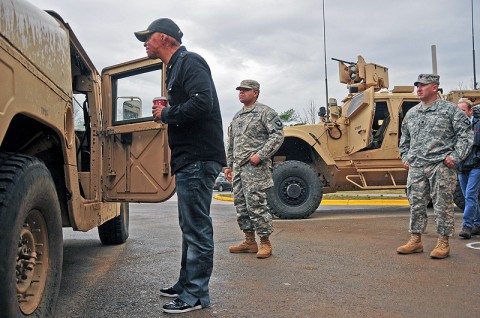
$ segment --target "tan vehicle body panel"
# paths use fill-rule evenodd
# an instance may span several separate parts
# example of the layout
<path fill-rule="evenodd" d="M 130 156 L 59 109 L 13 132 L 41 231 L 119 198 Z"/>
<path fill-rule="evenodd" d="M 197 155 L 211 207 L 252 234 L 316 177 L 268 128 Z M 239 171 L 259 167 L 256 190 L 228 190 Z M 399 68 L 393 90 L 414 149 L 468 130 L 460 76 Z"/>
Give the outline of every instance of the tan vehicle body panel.
<path fill-rule="evenodd" d="M 106 172 L 105 187 L 105 199 L 112 200 L 140 200 L 144 202 L 157 202 L 166 200 L 174 193 L 175 185 L 173 178 L 170 173 L 170 151 L 168 146 L 167 125 L 150 121 L 132 125 L 111 126 L 112 120 L 105 120 L 105 127 L 106 137 L 104 142 L 109 152 L 105 157 L 104 168 Z M 158 60 L 152 60 L 145 58 L 133 62 L 104 69 L 102 76 L 103 91 L 111 91 L 111 78 L 116 74 L 130 70 L 132 67 L 137 68 L 158 64 Z M 112 104 L 112 95 L 104 94 L 103 101 L 105 105 Z M 122 139 L 122 135 L 132 134 L 131 143 L 125 143 Z M 112 118 L 111 108 L 106 108 L 105 118 Z M 148 158 L 155 158 L 155 160 L 148 160 Z M 165 87 L 161 91 L 166 91 Z"/>
<path fill-rule="evenodd" d="M 119 215 L 119 204 L 106 201 L 161 202 L 172 196 L 175 191 L 174 180 L 169 171 L 170 154 L 166 137 L 166 127 L 151 121 L 116 126 L 111 130 L 111 83 L 102 84 L 102 79 L 68 25 L 57 15 L 53 13 L 56 18 L 23 1 L 0 1 L 0 10 L 2 17 L 0 24 L 0 71 L 2 79 L 0 83 L 0 144 L 6 147 L 9 130 L 16 117 L 24 117 L 52 131 L 59 141 L 63 163 L 64 183 L 69 199 L 64 205 L 67 209 L 62 211 L 63 225 L 71 227 L 75 230 L 87 231 Z M 72 76 L 71 47 L 91 72 L 86 82 L 91 120 L 91 131 L 90 166 L 87 172 L 79 171 L 75 140 L 72 81 L 79 81 Z M 14 150 L 32 156 L 52 146 L 33 136 L 29 143 Z M 143 65 L 162 64 L 159 60 L 153 61 L 146 58 L 107 69 L 106 80 L 110 80 L 109 72 L 127 71 Z M 132 145 L 127 147 L 115 141 L 117 134 L 130 133 L 134 141 Z M 159 80 L 159 95 L 163 84 Z M 112 134 L 106 133 L 109 128 Z"/>
<path fill-rule="evenodd" d="M 330 193 L 340 191 L 356 190 L 393 189 L 405 188 L 407 174 L 401 161 L 398 146 L 400 134 L 399 114 L 403 100 L 418 103 L 418 97 L 414 94 L 412 88 L 412 93 L 397 93 L 387 92 L 373 93 L 371 98 L 377 102 L 383 102 L 387 105 L 390 116 L 390 120 L 385 132 L 381 147 L 374 149 L 368 149 L 367 146 L 371 143 L 372 127 L 372 121 L 374 117 L 373 102 L 369 103 L 359 110 L 360 114 L 358 120 L 349 120 L 343 116 L 350 106 L 351 99 L 347 100 L 342 109 L 342 116 L 337 118 L 331 115 L 330 122 L 321 122 L 317 124 L 285 127 L 285 138 L 297 138 L 306 141 L 314 150 L 316 155 L 313 164 L 316 170 L 320 172 L 324 178 L 324 193 Z M 333 122 L 341 132 L 341 138 L 335 139 L 329 137 L 328 130 L 335 132 L 332 126 Z"/>

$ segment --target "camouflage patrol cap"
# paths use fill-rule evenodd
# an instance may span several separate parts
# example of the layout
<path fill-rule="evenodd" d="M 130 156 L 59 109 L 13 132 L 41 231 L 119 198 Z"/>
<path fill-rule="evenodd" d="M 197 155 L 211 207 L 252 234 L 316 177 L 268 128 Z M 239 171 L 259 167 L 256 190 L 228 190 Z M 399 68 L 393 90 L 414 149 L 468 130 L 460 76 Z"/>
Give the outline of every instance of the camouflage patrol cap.
<path fill-rule="evenodd" d="M 240 90 L 241 88 L 246 89 L 252 89 L 258 91 L 260 90 L 260 85 L 257 81 L 253 80 L 242 80 L 240 84 L 236 89 L 236 90 Z"/>
<path fill-rule="evenodd" d="M 431 74 L 420 74 L 418 77 L 417 81 L 414 84 L 416 87 L 419 83 L 424 84 L 435 83 L 438 85 L 440 84 L 439 80 L 440 76 L 439 75 Z"/>
<path fill-rule="evenodd" d="M 182 43 L 181 39 L 183 35 L 183 33 L 175 22 L 168 18 L 161 18 L 154 21 L 149 25 L 147 29 L 142 31 L 134 32 L 135 35 L 139 41 L 144 42 L 147 40 L 147 36 L 152 33 L 157 32 L 163 33 L 174 38 L 180 43 Z"/>

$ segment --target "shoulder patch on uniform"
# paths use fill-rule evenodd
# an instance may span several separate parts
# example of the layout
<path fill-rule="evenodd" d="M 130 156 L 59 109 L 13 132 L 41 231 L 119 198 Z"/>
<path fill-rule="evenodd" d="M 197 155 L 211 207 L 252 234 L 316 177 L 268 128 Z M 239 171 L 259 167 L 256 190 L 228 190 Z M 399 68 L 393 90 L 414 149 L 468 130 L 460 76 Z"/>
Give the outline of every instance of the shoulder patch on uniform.
<path fill-rule="evenodd" d="M 282 128 L 283 126 L 283 124 L 281 120 L 279 119 L 275 121 L 275 125 L 279 128 Z"/>
<path fill-rule="evenodd" d="M 464 120 L 464 123 L 469 126 L 471 125 L 471 123 L 470 118 L 469 120 L 468 118 Z"/>

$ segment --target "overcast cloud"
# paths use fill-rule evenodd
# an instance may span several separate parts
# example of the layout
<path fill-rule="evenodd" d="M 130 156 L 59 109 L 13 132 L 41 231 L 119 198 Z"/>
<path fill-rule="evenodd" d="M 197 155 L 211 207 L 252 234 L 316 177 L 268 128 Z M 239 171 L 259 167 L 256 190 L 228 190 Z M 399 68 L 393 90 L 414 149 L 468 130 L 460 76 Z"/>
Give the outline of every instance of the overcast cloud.
<path fill-rule="evenodd" d="M 312 101 L 317 108 L 325 103 L 326 98 L 323 35 L 322 0 L 245 0 L 241 1 L 221 0 L 139 0 L 126 2 L 115 0 L 87 0 L 79 1 L 37 0 L 32 2 L 41 8 L 56 11 L 68 22 L 99 71 L 108 66 L 145 56 L 145 51 L 141 43 L 134 37 L 133 32 L 145 29 L 154 19 L 168 17 L 174 20 L 184 32 L 183 43 L 189 50 L 201 54 L 210 65 L 217 88 L 226 128 L 235 112 L 241 107 L 235 88 L 243 78 L 257 79 L 261 85 L 260 101 L 274 108 L 280 113 L 291 108 L 302 114 Z M 360 54 L 368 62 L 376 63 L 389 68 L 390 85 L 412 85 L 419 73 L 432 73 L 431 45 L 436 45 L 438 69 L 444 91 L 473 87 L 471 0 L 336 0 L 325 0 L 328 86 L 329 96 L 341 100 L 347 93 L 346 87 L 338 82 L 338 65 L 332 57 L 354 62 Z M 474 23 L 475 45 L 479 44 L 480 3 L 474 0 Z"/>

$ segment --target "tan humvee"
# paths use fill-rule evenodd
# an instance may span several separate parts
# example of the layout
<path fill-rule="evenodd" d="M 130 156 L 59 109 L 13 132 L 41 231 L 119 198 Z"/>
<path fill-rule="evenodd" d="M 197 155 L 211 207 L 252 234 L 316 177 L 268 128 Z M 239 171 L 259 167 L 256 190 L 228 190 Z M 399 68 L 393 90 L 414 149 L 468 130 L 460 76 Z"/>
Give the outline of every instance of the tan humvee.
<path fill-rule="evenodd" d="M 280 218 L 305 218 L 312 214 L 318 207 L 322 199 L 323 193 L 333 193 L 339 191 L 401 189 L 406 188 L 407 173 L 402 164 L 398 147 L 401 135 L 401 123 L 407 111 L 420 102 L 412 86 L 396 86 L 389 92 L 388 68 L 376 64 L 368 63 L 359 55 L 357 62 L 339 61 L 340 82 L 348 85 L 349 93 L 339 106 L 333 98 L 326 109 L 322 107 L 319 113 L 321 121 L 317 124 L 285 127 L 285 141 L 274 157 L 275 168 L 273 173 L 274 185 L 268 192 L 268 201 L 273 213 Z M 458 188 L 456 200 L 463 201 L 463 196 Z"/>
<path fill-rule="evenodd" d="M 129 215 L 128 202 L 161 202 L 172 196 L 175 190 L 174 180 L 170 173 L 166 126 L 152 121 L 151 112 L 152 98 L 164 95 L 164 69 L 160 60 L 141 59 L 104 69 L 100 76 L 69 26 L 54 12 L 47 13 L 22 0 L 0 0 L 0 77 L 0 305 L 2 317 L 53 317 L 61 280 L 62 262 L 62 227 L 70 227 L 78 231 L 87 231 L 97 226 L 103 244 L 121 244 L 128 238 Z"/>

